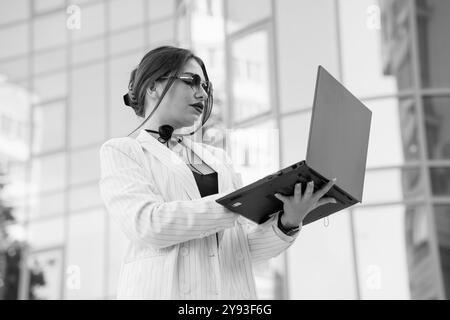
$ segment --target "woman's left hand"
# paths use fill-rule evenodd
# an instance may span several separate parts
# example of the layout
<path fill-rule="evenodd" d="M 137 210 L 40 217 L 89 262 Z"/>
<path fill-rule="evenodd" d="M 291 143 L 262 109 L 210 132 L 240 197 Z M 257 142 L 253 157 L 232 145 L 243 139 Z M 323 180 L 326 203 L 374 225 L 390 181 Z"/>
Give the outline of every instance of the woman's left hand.
<path fill-rule="evenodd" d="M 322 205 L 329 203 L 336 203 L 335 199 L 331 197 L 322 198 L 331 188 L 337 179 L 332 179 L 323 188 L 313 193 L 314 187 L 314 181 L 309 182 L 303 195 L 301 193 L 301 183 L 296 183 L 293 196 L 284 196 L 278 193 L 274 195 L 276 198 L 283 202 L 283 207 L 284 213 L 281 217 L 281 222 L 284 227 L 296 227 L 300 225 L 305 217 L 309 212 Z"/>

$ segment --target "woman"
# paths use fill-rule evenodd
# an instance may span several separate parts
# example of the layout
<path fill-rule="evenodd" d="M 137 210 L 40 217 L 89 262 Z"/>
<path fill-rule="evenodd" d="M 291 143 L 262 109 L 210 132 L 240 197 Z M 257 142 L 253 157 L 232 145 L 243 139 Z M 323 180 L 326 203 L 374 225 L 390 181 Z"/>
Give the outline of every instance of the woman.
<path fill-rule="evenodd" d="M 212 87 L 202 60 L 186 49 L 165 46 L 149 51 L 131 74 L 128 93 L 124 97 L 125 103 L 131 107 L 138 116 L 145 118 L 140 132 L 136 139 L 128 137 L 111 139 L 102 145 L 100 152 L 102 173 L 100 184 L 101 195 L 108 211 L 117 221 L 130 241 L 128 251 L 122 264 L 118 288 L 118 299 L 257 299 L 251 266 L 276 256 L 288 248 L 298 235 L 302 220 L 307 213 L 318 206 L 335 200 L 330 198 L 319 199 L 331 188 L 332 183 L 313 194 L 313 185 L 309 184 L 302 196 L 300 184 L 295 187 L 295 194 L 291 196 L 275 195 L 283 203 L 284 211 L 275 213 L 263 225 L 255 226 L 241 216 L 230 211 L 215 202 L 217 198 L 241 186 L 241 182 L 223 150 L 192 141 L 187 135 L 176 134 L 172 131 L 203 124 L 209 116 L 212 106 Z"/>

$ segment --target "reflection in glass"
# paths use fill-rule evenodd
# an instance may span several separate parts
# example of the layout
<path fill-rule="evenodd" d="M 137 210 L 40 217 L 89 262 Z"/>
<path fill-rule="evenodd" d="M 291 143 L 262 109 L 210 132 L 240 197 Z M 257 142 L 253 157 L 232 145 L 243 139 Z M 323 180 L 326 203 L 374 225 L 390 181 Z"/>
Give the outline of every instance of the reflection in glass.
<path fill-rule="evenodd" d="M 368 170 L 365 176 L 363 196 L 363 203 L 370 203 L 391 202 L 407 200 L 419 200 L 424 198 L 424 186 L 420 168 L 400 168 L 398 169 L 375 170 L 375 171 Z"/>
<path fill-rule="evenodd" d="M 369 140 L 369 146 L 367 160 L 367 167 L 378 166 L 400 165 L 410 160 L 420 160 L 420 152 L 418 136 L 418 123 L 417 114 L 415 110 L 413 100 L 409 98 L 399 100 L 393 99 L 383 99 L 364 102 L 372 112 L 371 130 Z"/>
<path fill-rule="evenodd" d="M 58 246 L 64 244 L 64 219 L 60 217 L 56 218 L 39 221 L 33 221 L 28 225 L 27 230 L 27 239 L 31 246 L 33 250 L 38 250 L 50 247 Z"/>
<path fill-rule="evenodd" d="M 397 86 L 399 91 L 412 88 L 413 84 L 412 82 L 413 76 L 412 58 L 411 49 L 412 45 L 411 38 L 412 40 L 410 21 L 410 2 L 402 0 L 400 1 L 380 1 L 381 8 L 380 13 L 381 22 L 380 26 L 381 30 L 381 42 L 382 56 L 380 60 L 382 61 L 382 69 L 380 68 L 384 75 L 388 75 L 395 76 Z M 371 17 L 367 18 L 370 22 Z"/>
<path fill-rule="evenodd" d="M 38 14 L 41 13 L 50 11 L 59 8 L 64 11 L 63 7 L 66 3 L 65 0 L 34 0 L 33 2 L 33 6 L 34 12 Z M 73 1 L 70 2 L 73 3 Z"/>
<path fill-rule="evenodd" d="M 70 185 L 79 184 L 99 180 L 100 175 L 99 150 L 100 146 L 96 146 L 96 147 L 70 153 Z"/>
<path fill-rule="evenodd" d="M 431 188 L 432 194 L 436 196 L 450 196 L 450 167 L 431 167 L 429 170 L 430 174 L 430 178 Z"/>
<path fill-rule="evenodd" d="M 271 16 L 271 1 L 267 0 L 249 0 L 245 1 L 233 0 L 226 0 L 225 3 L 226 7 L 227 27 L 227 32 L 233 32 L 237 30 L 241 29 L 250 24 Z"/>
<path fill-rule="evenodd" d="M 339 3 L 341 39 L 344 83 L 352 93 L 360 97 L 394 93 L 398 90 L 392 72 L 383 65 L 382 53 L 381 32 L 386 30 L 380 27 L 380 10 L 378 6 L 379 1 L 375 0 L 340 0 Z"/>
<path fill-rule="evenodd" d="M 440 96 L 436 97 L 426 97 L 423 99 L 425 123 L 428 157 L 431 159 L 450 159 L 450 96 Z"/>
<path fill-rule="evenodd" d="M 238 172 L 242 173 L 242 177 L 244 184 L 252 182 L 257 180 L 268 174 L 272 173 L 278 169 L 279 160 L 278 159 L 278 130 L 274 128 L 274 122 L 270 121 L 254 126 L 240 129 L 236 129 L 232 131 L 227 139 L 230 143 L 231 155 L 232 162 Z"/>
<path fill-rule="evenodd" d="M 173 19 L 168 19 L 163 21 L 149 24 L 147 28 L 148 28 L 147 32 L 148 36 L 148 45 L 151 47 L 156 47 L 162 45 L 173 45 L 173 41 L 175 29 L 175 23 Z"/>
<path fill-rule="evenodd" d="M 105 30 L 105 3 L 100 3 L 90 6 L 86 6 L 85 8 L 81 8 L 80 23 L 80 28 L 74 28 L 70 30 L 73 40 L 78 41 L 83 40 L 104 34 Z M 122 18 L 122 20 L 134 20 L 132 19 L 126 19 Z M 73 23 L 76 23 L 75 19 Z"/>
<path fill-rule="evenodd" d="M 0 1 L 0 25 L 6 24 L 25 19 L 29 17 L 29 12 L 30 12 L 29 8 L 32 3 L 28 0 L 4 1 Z"/>
<path fill-rule="evenodd" d="M 278 71 L 277 77 L 279 81 L 278 88 L 280 100 L 280 108 L 283 112 L 287 112 L 311 107 L 313 100 L 315 83 L 318 65 L 322 65 L 332 74 L 337 77 L 341 76 L 339 64 L 340 51 L 338 28 L 337 1 L 274 1 L 276 30 L 275 36 L 276 42 L 277 67 Z"/>
<path fill-rule="evenodd" d="M 66 44 L 67 40 L 66 12 L 62 10 L 54 14 L 49 15 L 45 15 L 34 20 L 33 33 L 33 46 L 34 50 L 40 50 L 52 47 L 60 46 Z"/>
<path fill-rule="evenodd" d="M 110 64 L 110 76 L 108 80 L 110 88 L 109 92 L 110 94 L 109 101 L 111 102 L 108 106 L 110 137 L 123 136 L 128 134 L 138 126 L 142 120 L 139 120 L 132 109 L 127 107 L 123 103 L 123 98 L 124 90 L 126 90 L 132 69 L 138 64 L 143 55 L 138 52 L 132 54 L 111 59 Z"/>
<path fill-rule="evenodd" d="M 407 247 L 408 243 L 405 243 L 405 234 L 408 230 L 405 224 L 405 210 L 408 210 L 402 205 L 389 206 L 372 208 L 356 208 L 353 215 L 354 219 L 358 272 L 361 296 L 362 299 L 408 299 L 410 296 L 408 282 Z"/>
<path fill-rule="evenodd" d="M 95 40 L 84 42 L 78 44 L 74 44 L 72 48 L 71 57 L 71 63 L 76 65 L 94 60 L 102 59 L 105 54 L 105 39 L 101 38 Z"/>
<path fill-rule="evenodd" d="M 64 266 L 63 255 L 63 247 L 57 247 L 55 248 L 32 252 L 27 256 L 28 262 L 27 262 L 30 272 L 30 290 L 28 298 L 30 300 L 58 300 L 62 298 L 61 295 L 64 277 L 63 266 Z"/>
<path fill-rule="evenodd" d="M 17 59 L 9 60 L 9 59 L 4 62 L 0 62 L 0 77 L 6 76 L 9 81 L 13 81 L 17 79 L 24 79 L 28 76 L 29 68 L 29 58 L 19 58 Z"/>
<path fill-rule="evenodd" d="M 71 188 L 69 192 L 69 208 L 70 212 L 78 211 L 83 210 L 89 209 L 95 207 L 101 207 L 102 205 L 101 199 L 98 186 L 96 182 L 95 184 L 78 188 Z"/>
<path fill-rule="evenodd" d="M 157 0 L 146 0 L 148 4 L 147 3 L 148 11 L 148 17 L 150 21 L 156 20 L 171 16 L 172 18 L 175 12 L 175 4 L 177 3 L 181 3 L 184 1 L 168 0 L 163 1 Z"/>
<path fill-rule="evenodd" d="M 0 44 L 7 44 L 9 45 L 2 45 L 0 52 L 0 59 L 11 57 L 16 55 L 25 54 L 29 49 L 29 29 L 28 25 L 24 23 L 25 24 L 16 25 L 12 27 L 4 28 L 0 29 Z"/>
<path fill-rule="evenodd" d="M 52 193 L 36 195 L 30 195 L 29 205 L 30 213 L 30 220 L 36 220 L 52 216 L 59 215 L 63 215 L 65 211 L 65 192 L 52 192 Z"/>
<path fill-rule="evenodd" d="M 437 231 L 437 238 L 439 246 L 439 250 L 442 273 L 444 278 L 444 287 L 447 299 L 450 295 L 450 230 L 450 205 L 434 205 L 435 218 L 435 222 Z"/>
<path fill-rule="evenodd" d="M 425 207 L 407 207 L 405 213 L 405 218 L 407 254 L 407 259 L 409 271 L 409 280 L 411 299 L 436 299 L 438 294 L 435 279 L 435 270 L 433 264 L 433 258 L 431 250 L 429 228 L 427 214 Z"/>
<path fill-rule="evenodd" d="M 46 76 L 39 76 L 34 79 L 34 92 L 36 96 L 36 102 L 44 102 L 48 100 L 65 97 L 67 93 L 67 76 L 65 72 L 53 74 Z"/>
<path fill-rule="evenodd" d="M 143 9 L 143 4 L 144 0 L 118 0 L 114 1 L 109 1 L 109 21 L 111 30 L 117 30 L 122 29 L 126 27 L 139 24 L 143 22 L 145 13 Z"/>
<path fill-rule="evenodd" d="M 233 114 L 233 121 L 238 122 L 271 110 L 271 84 L 269 78 L 269 60 L 268 35 L 266 30 L 262 30 L 237 39 L 231 43 L 231 83 Z"/>
<path fill-rule="evenodd" d="M 140 28 L 135 28 L 128 31 L 113 34 L 110 38 L 110 54 L 118 54 L 122 52 L 128 52 L 134 49 L 139 49 L 143 47 L 144 43 L 144 27 L 138 27 Z"/>
<path fill-rule="evenodd" d="M 49 151 L 60 149 L 64 147 L 66 130 L 65 119 L 65 101 L 61 100 L 49 104 L 41 105 L 37 105 L 34 107 L 33 118 L 33 153 L 43 153 Z"/>
<path fill-rule="evenodd" d="M 82 276 L 78 286 L 76 281 L 71 283 L 76 287 L 65 286 L 65 298 L 70 299 L 98 299 L 103 297 L 105 263 L 105 214 L 103 210 L 98 210 L 69 215 L 69 229 L 68 238 L 66 246 L 66 266 L 72 266 L 70 274 Z"/>
<path fill-rule="evenodd" d="M 66 49 L 56 50 L 48 51 L 34 55 L 33 67 L 33 71 L 35 74 L 57 70 L 65 68 L 66 64 Z"/>
<path fill-rule="evenodd" d="M 448 62 L 448 57 L 450 50 L 450 38 L 447 32 L 442 30 L 450 30 L 450 2 L 439 0 L 430 0 L 426 1 L 419 1 L 415 2 L 419 14 L 417 15 L 418 35 L 418 42 L 420 65 L 420 73 L 423 87 L 450 87 L 450 65 Z"/>
<path fill-rule="evenodd" d="M 65 175 L 66 171 L 66 155 L 63 153 L 60 153 L 34 158 L 31 163 L 31 189 L 32 193 L 40 193 L 58 190 L 60 190 L 65 187 L 66 183 Z"/>
<path fill-rule="evenodd" d="M 105 118 L 105 63 L 94 64 L 86 67 L 75 69 L 72 74 L 70 104 L 69 116 L 70 120 L 70 147 L 78 147 L 101 141 L 103 140 L 104 136 L 106 119 Z"/>
<path fill-rule="evenodd" d="M 306 154 L 309 132 L 311 117 L 311 111 L 307 111 L 299 114 L 283 117 L 280 125 L 281 135 L 282 157 L 283 161 L 282 166 L 287 166 L 302 160 L 306 160 Z M 295 147 L 291 146 L 295 145 Z"/>

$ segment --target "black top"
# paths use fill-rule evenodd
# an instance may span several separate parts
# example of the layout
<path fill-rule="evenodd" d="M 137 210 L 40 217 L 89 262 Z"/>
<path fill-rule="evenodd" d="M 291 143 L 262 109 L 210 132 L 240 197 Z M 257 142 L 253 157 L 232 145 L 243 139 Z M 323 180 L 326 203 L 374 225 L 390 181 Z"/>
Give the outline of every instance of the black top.
<path fill-rule="evenodd" d="M 194 171 L 192 171 L 193 174 L 197 184 L 197 186 L 200 192 L 202 198 L 203 197 L 219 193 L 218 192 L 218 177 L 217 172 L 215 172 L 208 174 L 203 175 L 198 173 Z"/>

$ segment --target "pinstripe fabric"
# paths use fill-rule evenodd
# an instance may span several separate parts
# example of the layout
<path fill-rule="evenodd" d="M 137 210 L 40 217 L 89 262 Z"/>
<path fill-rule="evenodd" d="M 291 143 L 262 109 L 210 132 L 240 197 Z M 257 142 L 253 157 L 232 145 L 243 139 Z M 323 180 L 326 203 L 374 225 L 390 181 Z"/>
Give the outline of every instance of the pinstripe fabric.
<path fill-rule="evenodd" d="M 219 174 L 219 194 L 201 198 L 192 173 L 181 158 L 156 140 L 143 129 L 137 138 L 115 138 L 104 143 L 100 149 L 101 177 L 99 184 L 101 196 L 108 211 L 129 239 L 129 246 L 121 268 L 117 297 L 121 299 L 257 299 L 251 265 L 276 256 L 289 247 L 298 235 L 286 236 L 277 226 L 278 213 L 273 214 L 269 220 L 260 226 L 239 215 L 233 213 L 216 203 L 215 199 L 242 186 L 239 175 L 235 173 L 224 150 L 193 142 L 187 138 L 182 142 Z M 219 233 L 219 247 L 215 234 Z"/>

